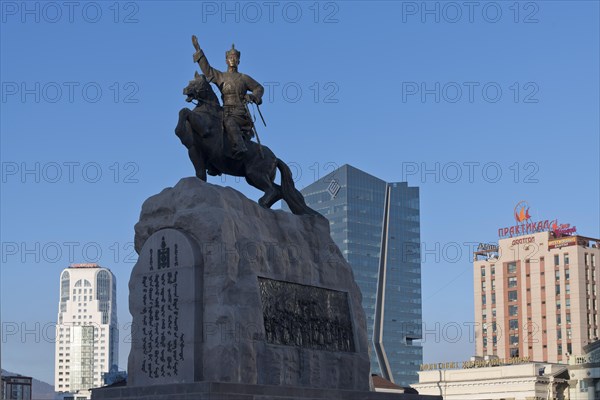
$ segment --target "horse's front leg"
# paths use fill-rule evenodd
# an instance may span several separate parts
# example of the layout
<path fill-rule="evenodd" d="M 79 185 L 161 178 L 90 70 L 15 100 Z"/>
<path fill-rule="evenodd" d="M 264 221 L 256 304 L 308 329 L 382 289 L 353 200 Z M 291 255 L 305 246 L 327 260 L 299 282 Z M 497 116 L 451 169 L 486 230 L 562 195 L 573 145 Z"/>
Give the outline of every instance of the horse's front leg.
<path fill-rule="evenodd" d="M 200 151 L 200 147 L 195 144 L 194 132 L 193 132 L 189 118 L 191 111 L 186 108 L 182 108 L 179 113 L 179 119 L 175 131 L 176 135 L 180 138 L 181 142 L 185 145 L 188 150 L 189 157 L 195 169 L 196 175 L 200 180 L 207 181 L 206 167 L 206 163 L 203 156 Z"/>
<path fill-rule="evenodd" d="M 192 146 L 188 148 L 188 154 L 191 160 L 196 172 L 196 176 L 203 181 L 207 182 L 206 163 L 204 157 L 196 147 L 197 146 Z"/>
<path fill-rule="evenodd" d="M 189 125 L 188 118 L 190 110 L 186 108 L 182 108 L 179 113 L 179 118 L 175 130 L 176 135 L 180 138 L 181 142 L 188 148 L 193 145 L 193 138 L 191 130 L 189 129 Z"/>

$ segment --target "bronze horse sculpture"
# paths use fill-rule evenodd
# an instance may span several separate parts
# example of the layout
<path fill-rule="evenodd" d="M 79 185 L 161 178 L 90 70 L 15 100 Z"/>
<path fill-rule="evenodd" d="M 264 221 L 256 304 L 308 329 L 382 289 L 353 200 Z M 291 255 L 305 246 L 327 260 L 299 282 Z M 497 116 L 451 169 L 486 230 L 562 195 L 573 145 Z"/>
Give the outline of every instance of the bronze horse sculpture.
<path fill-rule="evenodd" d="M 179 113 L 179 118 L 175 132 L 187 149 L 191 161 L 194 166 L 197 178 L 207 181 L 207 172 L 212 175 L 223 173 L 234 176 L 244 177 L 250 185 L 264 192 L 263 196 L 258 200 L 259 205 L 265 208 L 269 208 L 277 201 L 284 200 L 294 214 L 303 215 L 321 215 L 307 206 L 302 195 L 295 187 L 290 168 L 267 147 L 248 140 L 246 142 L 248 150 L 241 159 L 234 159 L 227 156 L 228 143 L 223 128 L 223 110 L 210 84 L 205 77 L 196 72 L 195 77 L 183 90 L 187 102 L 198 101 L 197 106 L 192 110 L 183 107 Z M 275 183 L 276 170 L 280 170 L 281 186 Z"/>

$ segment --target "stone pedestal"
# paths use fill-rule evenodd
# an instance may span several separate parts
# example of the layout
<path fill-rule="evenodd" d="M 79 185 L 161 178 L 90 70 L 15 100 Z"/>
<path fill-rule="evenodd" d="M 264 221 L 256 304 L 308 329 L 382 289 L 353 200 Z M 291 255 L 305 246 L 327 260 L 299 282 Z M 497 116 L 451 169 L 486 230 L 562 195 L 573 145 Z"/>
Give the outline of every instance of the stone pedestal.
<path fill-rule="evenodd" d="M 199 383 L 185 384 L 155 385 L 144 387 L 99 388 L 93 391 L 92 399 L 115 400 L 232 400 L 442 400 L 442 396 L 435 396 L 412 394 L 384 393 L 380 392 L 358 391 L 331 389 L 319 389 L 298 387 L 239 384 L 219 382 L 197 382 Z"/>
<path fill-rule="evenodd" d="M 132 315 L 132 347 L 129 359 L 127 387 L 94 390 L 93 399 L 220 399 L 225 400 L 326 399 L 392 399 L 394 395 L 370 392 L 370 367 L 365 314 L 361 306 L 361 293 L 354 280 L 352 270 L 329 235 L 329 221 L 319 216 L 297 216 L 281 211 L 264 209 L 235 190 L 205 183 L 195 178 L 187 178 L 145 201 L 135 232 L 135 246 L 140 257 L 131 274 L 129 304 Z M 401 395 L 406 399 L 420 399 L 414 395 Z"/>

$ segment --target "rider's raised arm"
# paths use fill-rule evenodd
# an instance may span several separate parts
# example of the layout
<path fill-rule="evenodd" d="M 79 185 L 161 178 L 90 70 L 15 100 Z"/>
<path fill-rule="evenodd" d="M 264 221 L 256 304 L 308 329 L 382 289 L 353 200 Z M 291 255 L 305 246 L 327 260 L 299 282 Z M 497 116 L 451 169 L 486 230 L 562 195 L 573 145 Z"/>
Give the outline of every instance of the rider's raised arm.
<path fill-rule="evenodd" d="M 247 88 L 252 92 L 253 96 L 255 96 L 257 105 L 258 104 L 262 104 L 262 97 L 264 93 L 264 87 L 248 75 L 244 75 Z"/>
<path fill-rule="evenodd" d="M 218 85 L 222 84 L 222 72 L 212 67 L 209 63 L 202 49 L 199 49 L 194 55 L 194 59 L 199 65 L 201 70 L 209 82 L 212 82 Z"/>

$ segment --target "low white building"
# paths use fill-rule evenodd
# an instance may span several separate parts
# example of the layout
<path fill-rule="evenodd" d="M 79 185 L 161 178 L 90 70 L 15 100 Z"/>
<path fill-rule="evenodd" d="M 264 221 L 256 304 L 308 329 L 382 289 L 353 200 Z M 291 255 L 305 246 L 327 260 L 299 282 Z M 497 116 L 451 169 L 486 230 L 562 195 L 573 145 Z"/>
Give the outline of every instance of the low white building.
<path fill-rule="evenodd" d="M 600 399 L 600 341 L 596 341 L 584 347 L 585 354 L 581 355 L 570 355 L 569 360 L 570 390 L 571 395 L 570 400 L 591 400 Z"/>
<path fill-rule="evenodd" d="M 419 383 L 411 385 L 421 394 L 428 395 L 442 395 L 444 400 L 558 400 L 569 399 L 569 374 L 567 365 L 531 362 L 522 364 L 493 366 L 476 368 L 428 370 L 419 372 Z"/>

